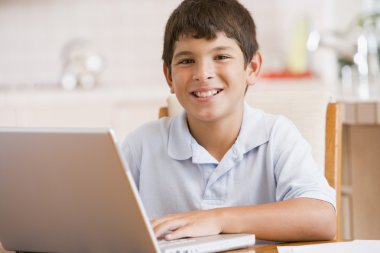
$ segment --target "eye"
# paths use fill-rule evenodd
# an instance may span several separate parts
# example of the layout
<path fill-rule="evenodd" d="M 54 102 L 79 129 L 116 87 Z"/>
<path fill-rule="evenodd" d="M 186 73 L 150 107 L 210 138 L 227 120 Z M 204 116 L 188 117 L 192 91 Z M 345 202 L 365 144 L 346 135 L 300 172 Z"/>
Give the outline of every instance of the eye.
<path fill-rule="evenodd" d="M 178 65 L 187 65 L 195 62 L 194 61 L 193 59 L 182 59 L 178 61 L 177 64 Z"/>
<path fill-rule="evenodd" d="M 227 55 L 217 55 L 215 58 L 215 60 L 224 60 L 232 58 L 231 57 Z"/>

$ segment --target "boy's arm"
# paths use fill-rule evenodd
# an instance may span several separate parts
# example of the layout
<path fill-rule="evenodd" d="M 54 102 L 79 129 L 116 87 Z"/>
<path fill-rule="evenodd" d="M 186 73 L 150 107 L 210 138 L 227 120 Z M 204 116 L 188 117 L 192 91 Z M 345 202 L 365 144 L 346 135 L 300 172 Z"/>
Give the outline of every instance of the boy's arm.
<path fill-rule="evenodd" d="M 255 234 L 257 238 L 265 240 L 280 241 L 299 241 L 322 240 L 330 240 L 334 238 L 336 233 L 336 215 L 334 207 L 329 203 L 321 200 L 306 198 L 299 198 L 278 202 L 254 206 L 230 207 L 195 211 L 166 216 L 160 219 L 152 221 L 153 228 L 157 237 L 161 236 L 168 231 L 173 231 L 165 236 L 165 239 L 169 240 L 186 237 L 192 237 L 219 234 L 220 233 L 250 233 Z"/>

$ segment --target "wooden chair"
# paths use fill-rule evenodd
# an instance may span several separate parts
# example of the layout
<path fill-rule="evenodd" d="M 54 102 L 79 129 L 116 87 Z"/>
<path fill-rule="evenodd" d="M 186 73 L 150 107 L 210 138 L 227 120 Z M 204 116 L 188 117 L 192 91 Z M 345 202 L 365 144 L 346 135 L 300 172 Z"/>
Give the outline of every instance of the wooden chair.
<path fill-rule="evenodd" d="M 332 102 L 326 102 L 326 105 L 321 107 L 324 111 L 322 111 L 325 117 L 324 138 L 324 161 L 325 175 L 329 183 L 336 191 L 337 221 L 337 232 L 336 239 L 341 241 L 341 174 L 342 140 L 341 104 Z M 174 97 L 168 99 L 168 106 L 159 108 L 159 118 L 169 116 L 178 113 L 178 108 L 181 108 L 178 102 Z M 313 98 L 310 96 L 319 96 L 312 91 L 306 100 Z M 260 96 L 255 95 L 256 101 L 260 97 L 261 99 L 263 94 L 258 95 Z M 269 111 L 272 113 L 282 106 Z M 260 106 L 255 105 L 253 106 L 260 108 Z M 308 124 L 313 124 L 313 122 L 308 122 Z M 296 126 L 300 128 L 297 124 L 295 121 Z M 312 148 L 315 147 L 311 144 Z M 299 131 L 303 134 L 303 131 Z"/>

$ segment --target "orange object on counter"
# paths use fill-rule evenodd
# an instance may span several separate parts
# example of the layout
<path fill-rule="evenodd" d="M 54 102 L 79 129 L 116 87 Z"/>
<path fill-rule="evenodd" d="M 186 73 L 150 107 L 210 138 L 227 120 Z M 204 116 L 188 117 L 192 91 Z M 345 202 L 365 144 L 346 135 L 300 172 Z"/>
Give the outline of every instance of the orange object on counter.
<path fill-rule="evenodd" d="M 283 71 L 281 72 L 267 72 L 260 74 L 260 77 L 263 78 L 273 79 L 282 78 L 310 78 L 314 76 L 312 72 L 310 71 L 308 71 L 300 73 L 296 73 L 288 71 Z"/>

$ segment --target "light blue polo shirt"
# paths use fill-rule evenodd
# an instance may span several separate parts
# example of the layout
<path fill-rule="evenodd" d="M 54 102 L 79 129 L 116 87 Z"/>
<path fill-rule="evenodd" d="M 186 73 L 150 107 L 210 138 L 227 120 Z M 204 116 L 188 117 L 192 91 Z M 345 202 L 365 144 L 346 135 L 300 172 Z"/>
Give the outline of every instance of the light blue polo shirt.
<path fill-rule="evenodd" d="M 191 135 L 188 128 L 185 112 L 175 117 L 164 118 L 144 125 L 128 135 L 121 148 L 132 174 L 147 213 L 150 218 L 158 218 L 168 214 L 194 210 L 233 206 L 247 206 L 268 203 L 302 197 L 313 198 L 327 201 L 335 207 L 335 190 L 328 185 L 322 170 L 313 159 L 310 147 L 291 121 L 284 117 L 267 114 L 260 110 L 252 108 L 245 103 L 242 125 L 237 140 L 224 156 L 220 162 L 210 155 Z"/>

